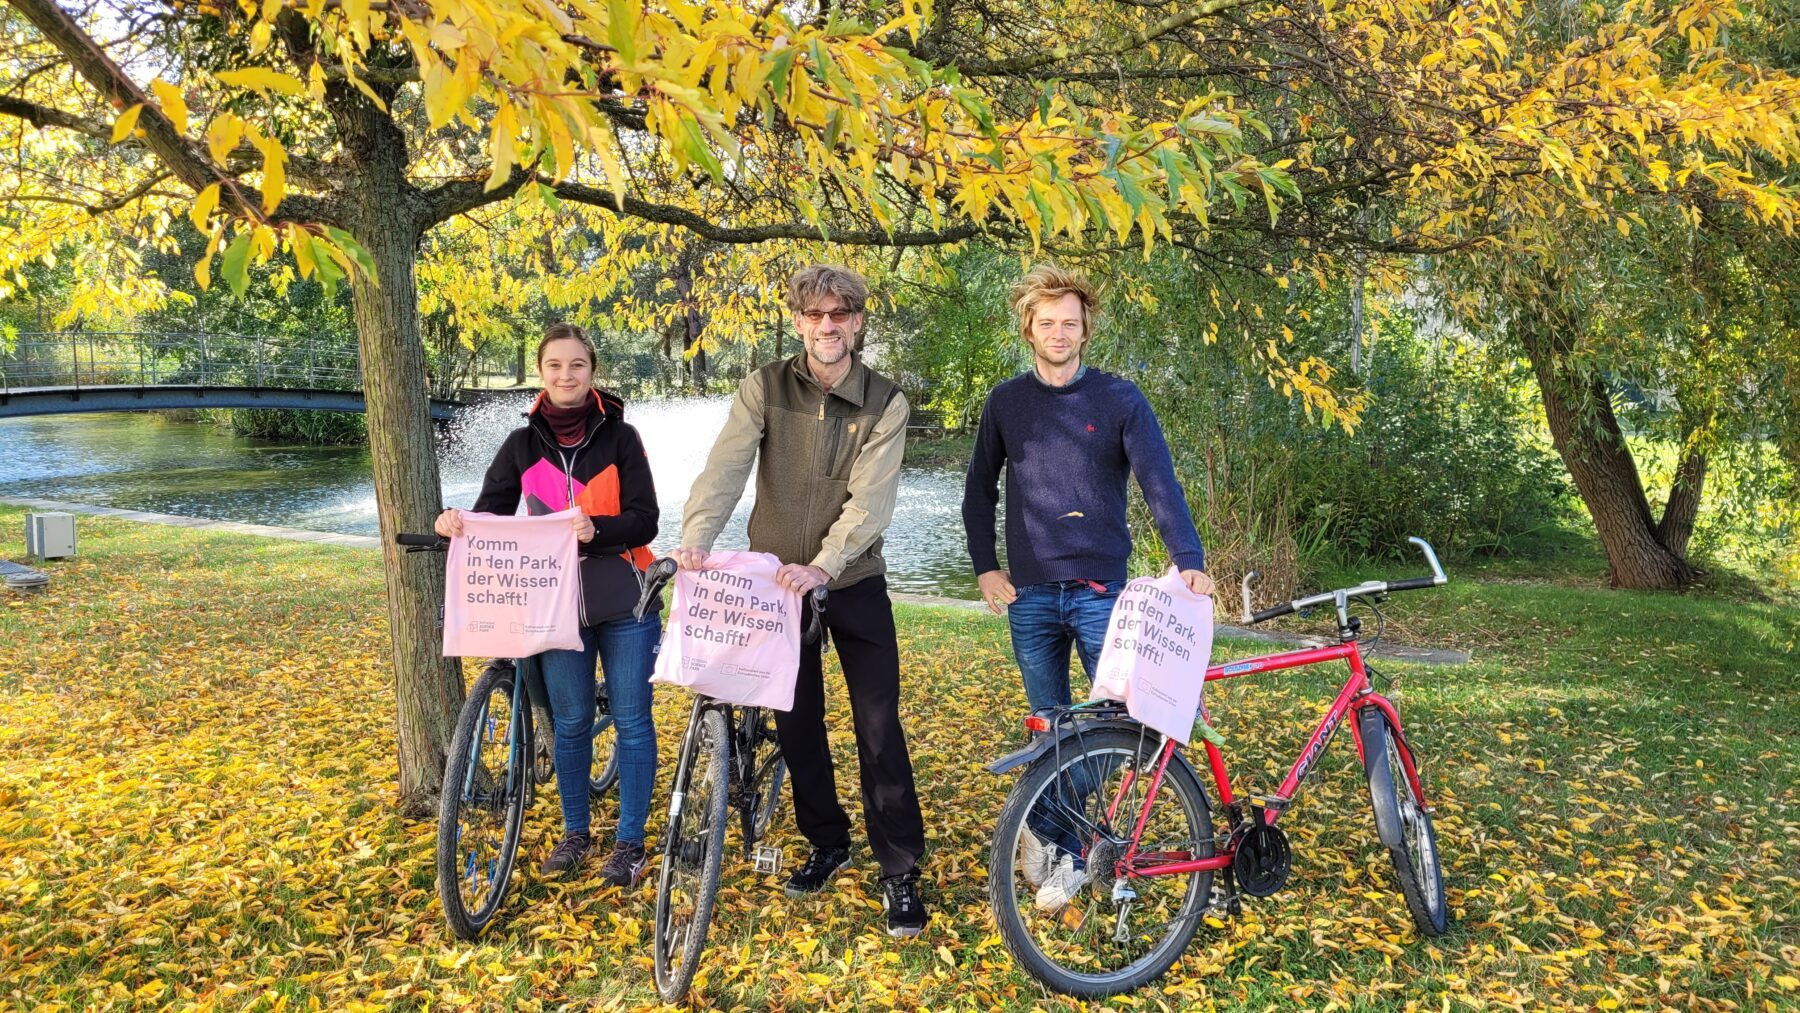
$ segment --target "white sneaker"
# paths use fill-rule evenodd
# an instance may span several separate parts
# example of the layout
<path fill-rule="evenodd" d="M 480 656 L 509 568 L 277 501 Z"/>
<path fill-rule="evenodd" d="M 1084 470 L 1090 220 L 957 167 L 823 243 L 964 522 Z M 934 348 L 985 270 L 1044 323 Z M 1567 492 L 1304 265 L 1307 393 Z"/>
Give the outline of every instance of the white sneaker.
<path fill-rule="evenodd" d="M 1051 870 L 1036 894 L 1035 905 L 1040 912 L 1056 913 L 1068 906 L 1078 895 L 1087 880 L 1087 870 L 1075 868 L 1075 858 L 1068 853 L 1057 851 Z"/>
<path fill-rule="evenodd" d="M 1040 887 L 1051 873 L 1056 852 L 1054 848 L 1044 841 L 1028 828 L 1022 828 L 1018 857 L 1021 871 L 1029 884 L 1034 889 Z"/>

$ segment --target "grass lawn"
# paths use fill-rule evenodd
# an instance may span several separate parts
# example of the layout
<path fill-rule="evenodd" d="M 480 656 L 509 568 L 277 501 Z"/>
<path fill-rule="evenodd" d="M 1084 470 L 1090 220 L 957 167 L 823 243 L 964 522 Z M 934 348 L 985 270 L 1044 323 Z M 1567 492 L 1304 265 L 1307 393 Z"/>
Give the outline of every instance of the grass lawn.
<path fill-rule="evenodd" d="M 0 1004 L 16 1007 L 334 1008 L 634 1008 L 654 1003 L 647 947 L 652 881 L 630 892 L 535 877 L 558 828 L 553 789 L 542 790 L 528 823 L 524 870 L 499 924 L 476 946 L 449 938 L 434 896 L 431 823 L 405 823 L 391 814 L 393 710 L 379 562 L 374 553 L 82 517 L 82 556 L 53 564 L 51 591 L 0 600 Z M 1207 927 L 1167 979 L 1111 1008 L 1642 1008 L 1800 1008 L 1800 711 L 1793 691 L 1800 608 L 1718 589 L 1682 596 L 1608 592 L 1602 562 L 1589 553 L 1556 566 L 1504 564 L 1389 604 L 1389 636 L 1473 651 L 1473 665 L 1385 668 L 1434 792 L 1453 923 L 1448 936 L 1417 938 L 1377 844 L 1355 753 L 1341 736 L 1290 816 L 1296 871 L 1286 890 L 1221 927 Z M 1023 701 L 1000 622 L 977 612 L 901 607 L 907 721 L 932 841 L 925 871 L 935 918 L 919 941 L 889 940 L 867 861 L 820 898 L 797 902 L 732 859 L 696 1004 L 724 1008 L 1063 1008 L 1012 966 L 986 910 L 984 871 L 988 831 L 1010 783 L 982 767 L 1016 740 Z M 1279 675 L 1230 683 L 1210 700 L 1242 790 L 1272 788 L 1334 688 L 1323 675 Z M 841 795 L 855 803 L 854 752 L 840 681 L 831 706 Z M 658 690 L 663 759 L 672 758 L 686 700 Z M 0 507 L 0 557 L 22 558 L 20 511 Z M 785 812 L 771 837 L 796 862 L 804 850 Z M 654 841 L 667 795 L 659 786 L 649 827 Z M 600 804 L 595 826 L 610 827 L 614 805 Z"/>

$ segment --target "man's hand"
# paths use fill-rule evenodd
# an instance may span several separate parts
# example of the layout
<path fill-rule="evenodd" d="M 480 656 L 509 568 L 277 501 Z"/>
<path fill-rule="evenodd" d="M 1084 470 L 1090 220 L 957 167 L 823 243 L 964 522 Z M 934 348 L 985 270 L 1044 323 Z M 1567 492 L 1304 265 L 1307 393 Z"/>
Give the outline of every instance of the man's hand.
<path fill-rule="evenodd" d="M 571 520 L 579 543 L 589 543 L 595 537 L 595 528 L 590 517 L 584 513 L 577 513 Z"/>
<path fill-rule="evenodd" d="M 460 510 L 450 507 L 439 514 L 434 523 L 434 531 L 442 537 L 449 538 L 463 536 L 463 524 Z"/>
<path fill-rule="evenodd" d="M 671 552 L 671 557 L 676 561 L 679 568 L 683 570 L 702 570 L 709 554 L 706 550 L 695 547 L 681 547 Z"/>
<path fill-rule="evenodd" d="M 829 583 L 830 577 L 822 568 L 813 565 L 795 564 L 786 564 L 778 569 L 775 578 L 778 584 L 801 595 L 805 595 L 815 588 Z"/>
<path fill-rule="evenodd" d="M 1004 614 L 1005 607 L 1017 600 L 1017 594 L 1008 571 L 996 569 L 985 572 L 978 576 L 978 585 L 981 596 L 993 613 L 997 615 Z"/>
<path fill-rule="evenodd" d="M 1214 596 L 1217 591 L 1213 579 L 1202 570 L 1190 569 L 1180 571 L 1179 575 L 1189 589 L 1197 595 Z"/>

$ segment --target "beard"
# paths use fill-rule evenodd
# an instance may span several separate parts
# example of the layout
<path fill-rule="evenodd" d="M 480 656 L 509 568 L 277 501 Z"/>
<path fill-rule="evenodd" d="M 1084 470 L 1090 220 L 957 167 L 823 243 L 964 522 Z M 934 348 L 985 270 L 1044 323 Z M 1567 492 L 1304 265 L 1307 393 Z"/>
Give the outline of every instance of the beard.
<path fill-rule="evenodd" d="M 846 337 L 836 342 L 832 347 L 822 348 L 817 338 L 807 348 L 808 356 L 822 365 L 833 365 L 841 361 L 851 353 L 852 339 Z"/>

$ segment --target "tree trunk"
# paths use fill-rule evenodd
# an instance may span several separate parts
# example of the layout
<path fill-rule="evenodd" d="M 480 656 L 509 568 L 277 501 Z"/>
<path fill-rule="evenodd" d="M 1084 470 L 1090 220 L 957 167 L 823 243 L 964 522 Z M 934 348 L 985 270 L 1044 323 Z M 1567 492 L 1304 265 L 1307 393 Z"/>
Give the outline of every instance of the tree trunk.
<path fill-rule="evenodd" d="M 1676 472 L 1662 519 L 1657 530 L 1657 539 L 1670 551 L 1684 559 L 1694 530 L 1707 470 L 1707 457 L 1696 449 L 1685 452 Z"/>
<path fill-rule="evenodd" d="M 349 230 L 373 258 L 378 278 L 352 273 L 354 308 L 367 409 L 367 424 L 383 554 L 395 686 L 399 808 L 404 815 L 426 816 L 435 812 L 439 785 L 465 690 L 459 661 L 440 657 L 440 626 L 445 559 L 437 553 L 404 553 L 393 541 L 396 532 L 429 532 L 442 501 L 418 310 L 415 261 L 425 222 L 405 175 L 408 155 L 404 135 L 388 116 L 341 82 L 329 84 L 327 104 L 337 122 L 351 177 L 344 190 Z"/>
<path fill-rule="evenodd" d="M 1536 375 L 1555 445 L 1589 511 L 1608 560 L 1610 583 L 1617 588 L 1677 590 L 1691 584 L 1699 574 L 1685 559 L 1686 536 L 1675 550 L 1661 540 L 1632 455 L 1600 378 L 1582 376 L 1565 358 L 1572 345 L 1572 325 L 1552 317 L 1523 313 L 1515 327 Z M 1699 483 L 1691 487 L 1697 512 Z"/>

